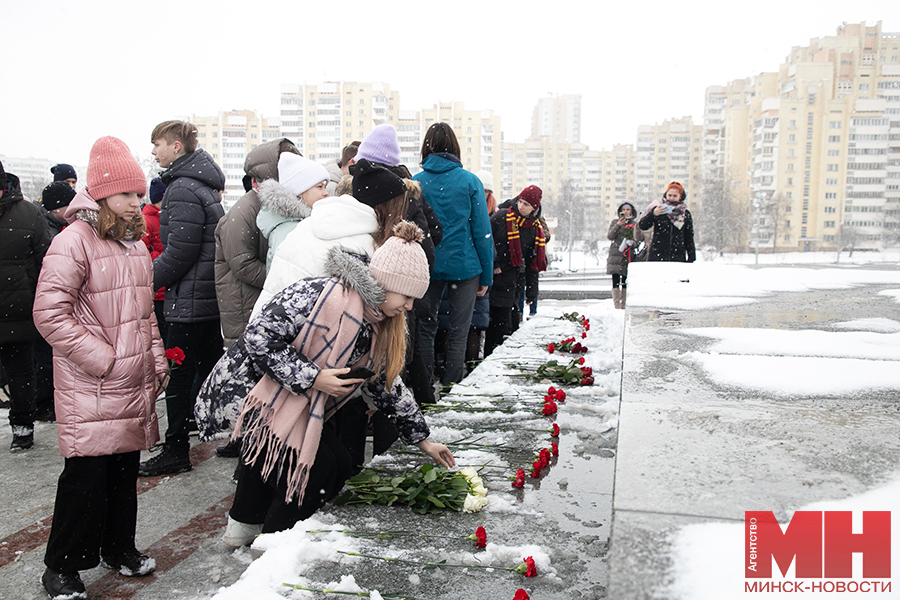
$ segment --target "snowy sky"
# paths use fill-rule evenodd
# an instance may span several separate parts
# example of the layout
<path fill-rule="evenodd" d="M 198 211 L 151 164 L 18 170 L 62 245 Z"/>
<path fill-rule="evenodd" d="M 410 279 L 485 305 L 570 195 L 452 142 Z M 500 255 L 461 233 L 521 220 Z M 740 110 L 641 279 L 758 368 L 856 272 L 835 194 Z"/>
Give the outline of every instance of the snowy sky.
<path fill-rule="evenodd" d="M 522 141 L 530 132 L 532 110 L 538 97 L 576 92 L 583 95 L 583 141 L 596 150 L 634 141 L 637 126 L 691 114 L 700 123 L 705 87 L 776 69 L 794 45 L 807 45 L 809 38 L 832 35 L 841 22 L 883 21 L 884 31 L 900 31 L 900 3 L 876 0 L 861 3 L 827 0 L 810 3 L 758 0 L 751 4 L 704 1 L 601 2 L 590 0 L 557 3 L 459 0 L 452 3 L 426 3 L 401 0 L 383 4 L 353 0 L 342 2 L 211 1 L 126 3 L 103 0 L 36 0 L 29 2 L 7 2 L 3 8 L 4 90 L 0 98 L 1 155 L 43 158 L 86 166 L 90 145 L 101 135 L 121 136 L 137 154 L 150 155 L 149 132 L 156 123 L 179 115 L 215 115 L 219 110 L 255 109 L 267 116 L 278 116 L 280 84 L 342 80 L 384 81 L 400 92 L 403 109 L 415 110 L 438 101 L 463 100 L 470 109 L 492 108 L 501 116 L 506 141 Z"/>

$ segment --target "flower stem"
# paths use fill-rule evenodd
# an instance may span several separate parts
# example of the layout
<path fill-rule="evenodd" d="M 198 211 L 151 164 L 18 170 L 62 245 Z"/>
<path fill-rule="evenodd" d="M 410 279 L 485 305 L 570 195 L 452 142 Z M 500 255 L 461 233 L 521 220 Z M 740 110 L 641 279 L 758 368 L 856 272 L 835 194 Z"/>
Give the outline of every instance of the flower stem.
<path fill-rule="evenodd" d="M 427 568 L 449 567 L 458 568 L 475 568 L 488 570 L 493 569 L 504 570 L 513 572 L 517 572 L 515 568 L 499 566 L 479 565 L 474 564 L 468 565 L 447 563 L 442 561 L 440 562 L 424 562 L 405 559 L 383 557 L 359 553 L 338 550 L 337 552 L 346 555 L 367 558 L 389 562 L 393 562 L 417 565 Z"/>
<path fill-rule="evenodd" d="M 324 594 L 336 594 L 349 595 L 359 597 L 371 597 L 371 593 L 363 591 L 361 592 L 351 592 L 327 589 L 313 588 L 302 586 L 297 584 L 283 583 L 282 586 L 304 591 L 320 592 Z M 411 596 L 407 596 L 402 594 L 385 593 L 380 596 L 385 599 L 402 600 L 415 600 Z"/>

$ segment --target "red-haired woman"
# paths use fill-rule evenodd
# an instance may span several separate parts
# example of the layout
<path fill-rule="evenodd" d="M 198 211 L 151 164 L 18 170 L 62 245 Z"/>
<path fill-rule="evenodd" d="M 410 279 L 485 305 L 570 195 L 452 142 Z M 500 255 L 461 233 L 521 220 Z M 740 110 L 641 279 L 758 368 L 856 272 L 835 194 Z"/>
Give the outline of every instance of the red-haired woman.
<path fill-rule="evenodd" d="M 685 204 L 686 194 L 681 183 L 672 181 L 667 187 L 662 199 L 655 201 L 648 206 L 646 213 L 639 223 L 640 229 L 645 231 L 653 227 L 653 233 L 648 260 L 653 261 L 682 262 L 695 262 L 695 250 L 692 217 Z"/>

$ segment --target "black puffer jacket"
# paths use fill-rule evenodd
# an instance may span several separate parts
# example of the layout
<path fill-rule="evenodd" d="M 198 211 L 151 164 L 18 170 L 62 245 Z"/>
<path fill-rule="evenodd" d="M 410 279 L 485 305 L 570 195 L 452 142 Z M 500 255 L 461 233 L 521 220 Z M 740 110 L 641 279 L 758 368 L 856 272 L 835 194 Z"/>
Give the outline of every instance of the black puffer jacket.
<path fill-rule="evenodd" d="M 224 189 L 225 178 L 223 172 L 206 151 L 201 149 L 178 159 L 160 176 L 166 186 L 160 214 L 160 232 L 164 251 L 154 262 L 154 288 L 165 287 L 164 315 L 168 322 L 198 322 L 218 319 L 219 313 L 216 296 L 214 271 L 215 251 L 215 227 L 224 214 L 218 190 Z"/>
<path fill-rule="evenodd" d="M 683 225 L 680 229 L 675 226 L 667 214 L 654 215 L 652 208 L 639 221 L 639 229 L 646 230 L 653 226 L 653 234 L 648 259 L 650 261 L 687 262 L 691 263 L 695 261 L 695 249 L 693 231 L 692 217 L 689 210 L 685 210 L 685 219 Z"/>
<path fill-rule="evenodd" d="M 24 199 L 17 176 L 7 173 L 7 188 L 0 202 L 0 283 L 0 343 L 26 342 L 35 339 L 38 334 L 33 323 L 32 313 L 36 287 L 42 262 L 50 243 L 50 239 L 46 220 L 41 207 Z"/>

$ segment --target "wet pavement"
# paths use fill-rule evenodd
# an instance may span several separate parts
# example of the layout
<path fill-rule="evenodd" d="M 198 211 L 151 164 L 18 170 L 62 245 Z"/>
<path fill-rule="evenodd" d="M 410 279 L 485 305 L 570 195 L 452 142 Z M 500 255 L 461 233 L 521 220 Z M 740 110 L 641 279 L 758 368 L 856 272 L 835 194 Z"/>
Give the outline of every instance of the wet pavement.
<path fill-rule="evenodd" d="M 771 510 L 782 523 L 790 511 L 817 500 L 845 498 L 863 493 L 897 471 L 900 460 L 900 414 L 897 391 L 870 391 L 862 394 L 772 395 L 715 383 L 698 368 L 699 361 L 685 358 L 715 354 L 714 340 L 683 333 L 688 328 L 717 327 L 837 331 L 834 323 L 876 317 L 900 320 L 900 308 L 894 300 L 877 293 L 897 285 L 861 285 L 853 288 L 776 293 L 756 298 L 753 304 L 701 310 L 664 310 L 645 307 L 628 307 L 627 315 L 609 570 L 609 597 L 618 600 L 671 598 L 669 587 L 673 579 L 672 545 L 680 527 L 695 523 L 743 523 L 744 510 Z M 629 284 L 640 289 L 639 274 L 630 275 Z M 740 596 L 739 590 L 723 591 L 721 598 Z M 742 565 L 736 565 L 738 579 L 743 576 Z M 884 368 L 897 368 L 893 361 Z"/>

